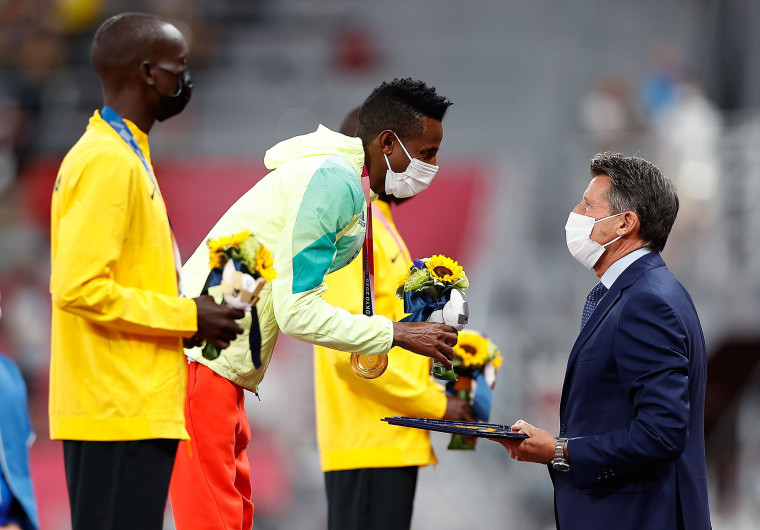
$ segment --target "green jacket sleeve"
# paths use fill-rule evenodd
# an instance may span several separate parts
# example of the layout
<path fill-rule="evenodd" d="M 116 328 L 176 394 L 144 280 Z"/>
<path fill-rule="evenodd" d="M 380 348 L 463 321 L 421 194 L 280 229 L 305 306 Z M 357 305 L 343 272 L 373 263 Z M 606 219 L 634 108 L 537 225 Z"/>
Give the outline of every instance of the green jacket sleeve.
<path fill-rule="evenodd" d="M 285 225 L 276 245 L 274 266 L 278 276 L 271 284 L 275 316 L 281 330 L 288 335 L 303 341 L 343 351 L 367 355 L 384 354 L 391 349 L 393 338 L 393 324 L 388 318 L 380 316 L 353 315 L 324 301 L 321 296 L 327 288 L 324 282 L 327 273 L 347 262 L 345 253 L 358 246 L 364 237 L 363 224 L 360 220 L 364 204 L 363 196 L 347 183 L 344 169 L 327 169 L 321 168 L 311 179 L 303 194 L 292 194 L 287 207 Z"/>

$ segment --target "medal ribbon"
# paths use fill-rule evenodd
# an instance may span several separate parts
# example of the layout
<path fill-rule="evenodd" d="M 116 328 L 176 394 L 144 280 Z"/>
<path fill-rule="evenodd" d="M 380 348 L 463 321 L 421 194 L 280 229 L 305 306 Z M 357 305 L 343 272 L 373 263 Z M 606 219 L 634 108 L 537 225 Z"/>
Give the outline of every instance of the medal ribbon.
<path fill-rule="evenodd" d="M 374 256 L 373 252 L 372 211 L 370 199 L 370 192 L 369 177 L 361 178 L 366 201 L 365 220 L 366 233 L 363 248 L 363 276 L 364 280 L 363 299 L 363 314 L 367 316 L 374 316 Z"/>
<path fill-rule="evenodd" d="M 150 198 L 153 199 L 158 188 L 154 173 L 151 166 L 140 148 L 136 139 L 123 119 L 118 113 L 108 106 L 104 106 L 101 112 L 101 118 L 113 128 L 115 132 L 119 135 L 132 150 L 142 163 L 153 185 L 153 191 Z M 170 220 L 169 219 L 170 230 L 173 248 L 175 267 L 177 274 L 178 288 L 181 296 L 182 292 L 181 271 L 181 258 Z"/>

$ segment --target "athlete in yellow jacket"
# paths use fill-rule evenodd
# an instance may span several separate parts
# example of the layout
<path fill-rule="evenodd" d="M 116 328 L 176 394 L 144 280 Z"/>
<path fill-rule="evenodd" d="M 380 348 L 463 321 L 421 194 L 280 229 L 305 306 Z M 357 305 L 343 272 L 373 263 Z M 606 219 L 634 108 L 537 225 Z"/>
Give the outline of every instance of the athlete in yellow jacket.
<path fill-rule="evenodd" d="M 93 115 L 85 133 L 64 158 L 53 190 L 51 215 L 52 323 L 49 415 L 51 438 L 64 440 L 64 457 L 74 530 L 120 528 L 160 529 L 177 440 L 188 438 L 184 425 L 185 360 L 181 340 L 196 335 L 224 348 L 241 328 L 233 321 L 244 313 L 216 305 L 210 297 L 192 299 L 179 297 L 176 253 L 165 205 L 151 166 L 147 135 L 156 119 L 164 120 L 180 112 L 189 99 L 192 86 L 185 63 L 187 51 L 183 37 L 174 26 L 153 15 L 127 14 L 108 19 L 96 32 L 92 52 L 93 63 L 103 83 L 105 106 Z"/>
<path fill-rule="evenodd" d="M 317 432 L 322 468 L 325 473 L 328 503 L 328 529 L 335 530 L 410 527 L 418 467 L 437 463 L 426 430 L 392 428 L 379 420 L 383 417 L 397 415 L 471 420 L 469 406 L 461 399 L 445 395 L 443 387 L 434 382 L 430 374 L 430 360 L 398 348 L 390 349 L 388 366 L 384 374 L 376 379 L 361 379 L 354 373 L 347 353 L 319 346 L 315 348 L 314 374 Z M 396 322 L 405 316 L 403 301 L 395 296 L 398 278 L 406 272 L 411 256 L 392 219 L 389 201 L 401 203 L 405 200 L 384 195 L 372 204 L 375 275 L 375 312 Z M 328 288 L 323 297 L 328 303 L 361 315 L 363 302 L 363 259 L 356 259 L 350 265 L 329 275 L 326 282 Z M 345 123 L 342 132 L 349 134 L 357 129 Z"/>

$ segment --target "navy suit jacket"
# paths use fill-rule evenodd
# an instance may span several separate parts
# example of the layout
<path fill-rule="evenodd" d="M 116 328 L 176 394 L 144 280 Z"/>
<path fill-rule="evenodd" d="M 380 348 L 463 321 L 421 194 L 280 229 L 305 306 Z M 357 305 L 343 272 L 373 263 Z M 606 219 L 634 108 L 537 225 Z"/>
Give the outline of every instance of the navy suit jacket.
<path fill-rule="evenodd" d="M 659 253 L 652 252 L 639 258 L 622 273 L 603 297 L 575 342 L 568 361 L 560 409 L 560 435 L 570 439 L 567 447 L 571 471 L 554 473 L 556 521 L 561 529 L 638 530 L 711 529 L 708 504 L 704 441 L 704 406 L 706 375 L 705 342 L 696 310 L 688 293 L 667 268 Z"/>

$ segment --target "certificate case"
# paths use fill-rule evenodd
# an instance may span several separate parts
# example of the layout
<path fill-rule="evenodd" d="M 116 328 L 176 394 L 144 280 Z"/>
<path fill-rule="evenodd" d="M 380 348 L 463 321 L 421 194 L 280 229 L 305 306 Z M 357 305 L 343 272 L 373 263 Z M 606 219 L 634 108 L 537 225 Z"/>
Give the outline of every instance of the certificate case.
<path fill-rule="evenodd" d="M 528 437 L 526 434 L 512 431 L 510 426 L 486 423 L 431 419 L 410 417 L 393 416 L 384 418 L 380 421 L 384 421 L 391 425 L 401 426 L 440 432 L 476 437 L 508 439 L 524 439 Z"/>

